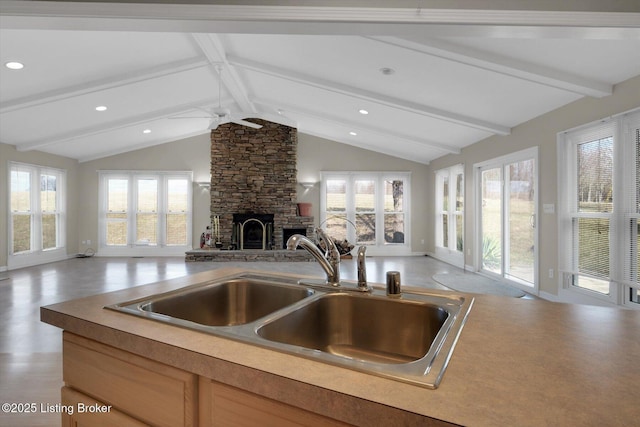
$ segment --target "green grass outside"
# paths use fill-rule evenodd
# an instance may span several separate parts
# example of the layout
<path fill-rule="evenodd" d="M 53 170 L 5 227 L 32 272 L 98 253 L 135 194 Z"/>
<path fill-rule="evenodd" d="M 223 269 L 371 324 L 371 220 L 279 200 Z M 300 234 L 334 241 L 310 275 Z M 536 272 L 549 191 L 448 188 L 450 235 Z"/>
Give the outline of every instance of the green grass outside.
<path fill-rule="evenodd" d="M 13 237 L 12 246 L 12 252 L 17 253 L 31 250 L 31 213 L 32 209 L 30 195 L 29 191 L 11 191 L 10 204 L 12 215 L 12 233 Z M 57 247 L 56 234 L 57 221 L 54 213 L 41 213 L 42 249 L 50 249 Z M 39 193 L 41 197 L 40 204 L 40 209 L 52 212 L 56 210 L 55 199 L 55 192 L 49 191 L 43 191 Z"/>
<path fill-rule="evenodd" d="M 514 196 L 509 204 L 509 227 L 510 231 L 508 244 L 509 252 L 509 265 L 505 267 L 510 274 L 526 281 L 533 282 L 534 278 L 534 230 L 531 226 L 531 216 L 534 211 L 534 204 L 533 200 L 520 199 Z M 500 244 L 502 237 L 502 219 L 500 198 L 483 198 L 482 215 L 482 225 L 483 239 L 489 240 L 491 244 L 496 245 L 496 253 L 490 256 L 485 254 L 486 262 L 486 269 L 500 273 L 501 251 Z"/>

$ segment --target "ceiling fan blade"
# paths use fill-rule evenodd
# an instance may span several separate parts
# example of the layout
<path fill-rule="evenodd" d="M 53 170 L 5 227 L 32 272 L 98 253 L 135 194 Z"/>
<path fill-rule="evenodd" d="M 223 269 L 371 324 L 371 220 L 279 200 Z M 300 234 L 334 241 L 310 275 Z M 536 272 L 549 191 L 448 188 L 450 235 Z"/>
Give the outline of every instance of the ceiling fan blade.
<path fill-rule="evenodd" d="M 237 124 L 249 127 L 255 129 L 259 129 L 263 126 L 245 120 L 239 119 L 234 119 L 230 122 Z"/>
<path fill-rule="evenodd" d="M 199 110 L 206 114 L 210 116 L 212 115 L 210 110 L 206 108 L 200 107 L 195 107 L 195 109 Z"/>

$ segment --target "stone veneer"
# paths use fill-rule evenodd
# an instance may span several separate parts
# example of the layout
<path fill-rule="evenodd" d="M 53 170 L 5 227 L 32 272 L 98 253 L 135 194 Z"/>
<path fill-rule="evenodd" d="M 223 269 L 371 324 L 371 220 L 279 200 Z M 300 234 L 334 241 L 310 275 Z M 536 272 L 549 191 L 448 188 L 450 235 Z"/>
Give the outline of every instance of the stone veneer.
<path fill-rule="evenodd" d="M 239 213 L 274 214 L 274 247 L 280 250 L 283 246 L 282 228 L 306 228 L 309 236 L 313 234 L 313 217 L 298 217 L 296 204 L 297 194 L 297 129 L 263 120 L 250 119 L 254 122 L 262 125 L 261 130 L 231 123 L 222 125 L 211 132 L 211 202 L 210 206 L 211 216 L 220 215 L 220 234 L 224 248 L 231 244 L 232 226 L 232 214 Z"/>
<path fill-rule="evenodd" d="M 286 250 L 260 250 L 256 249 L 238 250 L 196 250 L 186 251 L 185 258 L 185 262 L 208 262 L 257 261 L 274 262 L 285 261 L 289 262 L 298 261 L 302 261 L 309 262 L 314 260 L 310 254 L 305 250 L 288 251 Z"/>

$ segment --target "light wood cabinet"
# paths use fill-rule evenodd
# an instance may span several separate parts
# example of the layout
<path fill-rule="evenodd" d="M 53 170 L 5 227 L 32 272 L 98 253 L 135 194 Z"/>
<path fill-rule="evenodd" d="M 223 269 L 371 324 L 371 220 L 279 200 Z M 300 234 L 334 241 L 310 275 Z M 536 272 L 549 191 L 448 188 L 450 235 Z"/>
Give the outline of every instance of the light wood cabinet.
<path fill-rule="evenodd" d="M 87 339 L 65 332 L 63 343 L 63 377 L 66 387 L 81 393 L 100 403 L 113 406 L 112 410 L 129 416 L 149 425 L 172 427 L 193 427 L 197 425 L 197 375 L 193 374 Z M 98 412 L 91 417 L 93 423 L 102 418 L 104 414 Z"/>
<path fill-rule="evenodd" d="M 232 426 L 237 427 L 291 427 L 295 426 L 318 427 L 346 427 L 350 425 L 332 419 L 252 393 L 205 378 L 200 378 L 200 418 L 201 426 L 220 427 Z"/>
<path fill-rule="evenodd" d="M 62 389 L 62 405 L 73 408 L 70 413 L 62 413 L 62 427 L 137 427 L 146 425 L 174 427 L 190 427 L 195 426 L 210 427 L 251 427 L 255 426 L 274 427 L 302 426 L 313 427 L 346 427 L 348 424 L 296 407 L 138 356 L 95 341 L 65 332 L 63 342 L 63 378 L 65 385 Z M 108 407 L 107 411 L 90 411 L 91 407 L 102 409 Z"/>
<path fill-rule="evenodd" d="M 61 401 L 63 406 L 67 408 L 73 408 L 73 411 L 62 411 L 62 427 L 142 427 L 147 425 L 110 407 L 102 402 L 97 401 L 68 387 L 63 387 L 61 393 Z M 105 412 L 95 413 L 96 408 L 104 409 Z"/>

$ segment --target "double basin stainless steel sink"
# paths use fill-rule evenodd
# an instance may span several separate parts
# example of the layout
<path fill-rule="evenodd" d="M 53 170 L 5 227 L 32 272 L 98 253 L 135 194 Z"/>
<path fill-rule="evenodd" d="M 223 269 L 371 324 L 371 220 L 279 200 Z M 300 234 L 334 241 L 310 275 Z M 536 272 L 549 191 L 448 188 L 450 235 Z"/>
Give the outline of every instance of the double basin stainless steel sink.
<path fill-rule="evenodd" d="M 300 356 L 429 388 L 437 388 L 473 302 L 473 296 L 456 293 L 446 295 L 426 292 L 414 293 L 404 292 L 400 298 L 387 297 L 384 291 L 376 290 L 369 293 L 362 293 L 346 286 L 337 288 L 300 284 L 294 279 L 275 275 L 242 274 L 210 282 L 190 286 L 165 293 L 109 306 L 107 308 Z"/>

